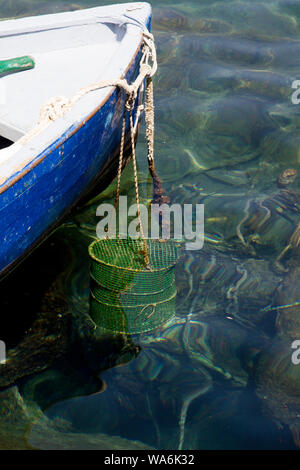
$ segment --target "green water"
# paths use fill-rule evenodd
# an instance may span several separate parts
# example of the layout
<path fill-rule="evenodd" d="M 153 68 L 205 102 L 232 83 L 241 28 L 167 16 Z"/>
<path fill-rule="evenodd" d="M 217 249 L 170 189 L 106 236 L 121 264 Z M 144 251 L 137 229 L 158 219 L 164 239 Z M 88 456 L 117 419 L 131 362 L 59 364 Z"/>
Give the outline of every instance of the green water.
<path fill-rule="evenodd" d="M 95 233 L 97 205 L 113 200 L 115 185 L 70 215 L 64 224 L 9 277 L 0 284 L 2 328 L 0 336 L 7 343 L 10 359 L 0 374 L 0 448 L 98 448 L 215 449 L 298 449 L 300 427 L 300 366 L 291 364 L 292 342 L 300 338 L 300 288 L 299 215 L 300 203 L 299 176 L 287 187 L 278 184 L 278 177 L 286 169 L 299 170 L 300 156 L 299 137 L 300 107 L 291 103 L 292 82 L 300 77 L 300 0 L 257 1 L 205 0 L 181 2 L 155 0 L 153 26 L 158 52 L 159 69 L 155 78 L 156 142 L 157 168 L 172 203 L 205 203 L 205 244 L 202 250 L 185 252 L 176 269 L 177 301 L 173 319 L 154 333 L 127 338 L 105 335 L 95 329 L 89 318 L 89 262 L 87 248 Z M 1 18 L 59 11 L 108 3 L 77 1 L 0 0 Z M 137 148 L 142 201 L 148 202 L 151 195 L 142 128 Z M 134 200 L 131 166 L 124 171 L 122 192 Z"/>

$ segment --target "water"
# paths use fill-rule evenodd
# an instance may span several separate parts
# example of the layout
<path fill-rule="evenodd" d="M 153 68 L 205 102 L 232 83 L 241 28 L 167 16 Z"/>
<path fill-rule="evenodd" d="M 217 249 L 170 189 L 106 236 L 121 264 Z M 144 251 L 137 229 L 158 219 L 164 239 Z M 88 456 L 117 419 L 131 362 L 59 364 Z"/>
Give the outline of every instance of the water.
<path fill-rule="evenodd" d="M 299 444 L 300 388 L 300 368 L 291 363 L 291 341 L 300 339 L 299 312 L 299 230 L 299 177 L 287 188 L 277 186 L 278 177 L 286 169 L 299 169 L 299 107 L 291 103 L 292 81 L 300 77 L 300 4 L 299 0 L 257 1 L 189 1 L 185 3 L 155 0 L 153 27 L 158 49 L 159 71 L 155 78 L 157 167 L 172 203 L 205 203 L 205 244 L 203 250 L 186 252 L 177 267 L 176 275 L 178 292 L 175 317 L 157 332 L 129 338 L 100 335 L 88 318 L 88 296 L 89 288 L 87 247 L 95 233 L 97 204 L 113 200 L 115 185 L 77 211 L 8 278 L 1 283 L 1 339 L 6 341 L 10 359 L 0 377 L 1 395 L 0 448 L 65 448 L 250 449 L 296 449 Z M 60 11 L 96 5 L 102 2 L 70 2 L 27 0 L 0 1 L 0 14 L 2 18 Z M 145 142 L 142 130 L 137 149 L 143 203 L 149 199 L 151 192 L 145 159 Z M 122 193 L 134 198 L 132 172 L 127 166 L 122 182 Z"/>

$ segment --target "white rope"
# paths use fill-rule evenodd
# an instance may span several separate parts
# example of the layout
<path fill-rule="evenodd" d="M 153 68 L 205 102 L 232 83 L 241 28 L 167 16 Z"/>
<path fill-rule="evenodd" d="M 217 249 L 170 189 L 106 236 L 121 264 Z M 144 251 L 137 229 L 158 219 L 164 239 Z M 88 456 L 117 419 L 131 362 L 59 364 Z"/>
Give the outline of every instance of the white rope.
<path fill-rule="evenodd" d="M 124 90 L 128 96 L 133 100 L 135 100 L 139 90 L 147 77 L 151 78 L 157 70 L 157 58 L 153 35 L 147 31 L 143 31 L 143 41 L 144 39 L 143 55 L 140 64 L 140 69 L 139 74 L 135 81 L 131 84 L 128 83 L 126 79 L 120 79 L 100 81 L 83 88 L 76 93 L 73 97 L 69 99 L 65 97 L 56 97 L 52 98 L 41 108 L 39 120 L 37 125 L 20 139 L 15 143 L 19 145 L 24 145 L 39 134 L 53 122 L 62 117 L 73 108 L 76 103 L 85 95 L 93 91 L 107 87 L 118 87 Z M 138 109 L 138 117 L 141 112 L 141 106 Z"/>

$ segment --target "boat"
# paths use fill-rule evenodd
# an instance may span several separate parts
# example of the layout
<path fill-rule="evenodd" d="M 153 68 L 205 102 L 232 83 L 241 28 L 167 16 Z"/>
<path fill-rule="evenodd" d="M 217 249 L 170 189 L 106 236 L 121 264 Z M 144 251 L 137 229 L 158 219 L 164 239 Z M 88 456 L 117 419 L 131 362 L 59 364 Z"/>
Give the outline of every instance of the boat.
<path fill-rule="evenodd" d="M 20 60 L 29 58 L 31 67 L 16 67 L 0 76 L 0 277 L 4 276 L 51 233 L 63 220 L 66 215 L 96 185 L 101 190 L 115 178 L 125 105 L 130 95 L 133 103 L 134 128 L 137 132 L 144 97 L 143 86 L 146 74 L 141 76 L 141 61 L 145 61 L 145 46 L 150 44 L 151 6 L 147 3 L 136 3 L 132 2 L 61 13 L 0 21 L 0 61 L 10 63 L 12 59 Z M 126 120 L 125 134 L 129 141 L 129 124 Z"/>

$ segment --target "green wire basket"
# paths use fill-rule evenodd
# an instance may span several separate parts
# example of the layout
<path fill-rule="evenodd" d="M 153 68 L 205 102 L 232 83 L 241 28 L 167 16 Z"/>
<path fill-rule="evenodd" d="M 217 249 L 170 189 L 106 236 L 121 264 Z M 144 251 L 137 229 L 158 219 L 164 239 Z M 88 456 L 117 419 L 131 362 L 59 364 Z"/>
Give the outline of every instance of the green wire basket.
<path fill-rule="evenodd" d="M 91 259 L 91 287 L 90 314 L 95 324 L 115 333 L 142 333 L 154 329 L 169 319 L 174 315 L 176 294 L 175 275 L 175 267 L 180 254 L 180 245 L 173 241 L 146 240 L 147 245 L 150 267 L 146 267 L 143 249 L 143 240 L 137 239 L 123 238 L 97 240 L 90 245 L 89 252 Z"/>

